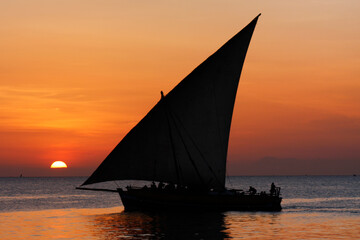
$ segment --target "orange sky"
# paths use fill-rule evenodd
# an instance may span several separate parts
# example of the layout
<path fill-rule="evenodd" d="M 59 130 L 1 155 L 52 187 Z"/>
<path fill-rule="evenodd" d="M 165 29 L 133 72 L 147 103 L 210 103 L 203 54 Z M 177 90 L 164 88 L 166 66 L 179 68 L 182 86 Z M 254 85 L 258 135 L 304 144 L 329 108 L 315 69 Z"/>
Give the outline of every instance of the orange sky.
<path fill-rule="evenodd" d="M 250 1 L 227 0 L 187 1 L 51 0 L 12 0 L 0 2 L 0 127 L 0 176 L 16 176 L 21 173 L 25 176 L 89 175 L 121 139 L 150 109 L 160 99 L 160 90 L 168 92 L 199 64 L 261 12 L 243 69 L 234 112 L 228 157 L 229 167 L 228 173 L 232 175 L 271 174 L 360 174 L 360 4 L 359 0 L 281 1 Z M 55 172 L 49 168 L 52 162 L 58 160 L 66 162 L 69 168 L 65 171 Z"/>

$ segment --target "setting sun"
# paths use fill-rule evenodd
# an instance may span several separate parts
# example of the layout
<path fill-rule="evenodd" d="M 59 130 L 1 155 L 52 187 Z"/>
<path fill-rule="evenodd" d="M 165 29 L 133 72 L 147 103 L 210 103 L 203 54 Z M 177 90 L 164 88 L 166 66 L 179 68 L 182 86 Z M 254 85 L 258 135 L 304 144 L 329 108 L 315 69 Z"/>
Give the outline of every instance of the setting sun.
<path fill-rule="evenodd" d="M 67 168 L 67 165 L 62 161 L 56 161 L 52 163 L 51 168 Z"/>

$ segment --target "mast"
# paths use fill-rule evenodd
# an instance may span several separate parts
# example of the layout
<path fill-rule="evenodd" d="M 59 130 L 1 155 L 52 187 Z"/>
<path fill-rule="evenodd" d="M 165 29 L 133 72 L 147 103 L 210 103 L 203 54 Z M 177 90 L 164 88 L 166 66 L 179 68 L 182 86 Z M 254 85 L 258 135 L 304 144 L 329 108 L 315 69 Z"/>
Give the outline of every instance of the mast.
<path fill-rule="evenodd" d="M 114 180 L 143 180 L 169 182 L 180 184 L 195 188 L 206 188 L 223 189 L 225 185 L 226 162 L 230 129 L 236 94 L 240 76 L 250 41 L 259 16 L 259 14 L 256 18 L 195 69 L 172 90 L 156 104 L 144 118 L 126 135 L 89 178 L 82 185 Z"/>

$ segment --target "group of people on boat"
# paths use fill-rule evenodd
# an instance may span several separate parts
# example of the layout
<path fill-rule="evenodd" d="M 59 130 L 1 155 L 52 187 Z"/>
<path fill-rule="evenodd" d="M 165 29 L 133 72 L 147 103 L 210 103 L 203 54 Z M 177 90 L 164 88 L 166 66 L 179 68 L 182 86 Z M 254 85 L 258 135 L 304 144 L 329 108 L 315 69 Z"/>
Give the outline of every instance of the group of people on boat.
<path fill-rule="evenodd" d="M 145 190 L 148 189 L 160 191 L 167 191 L 169 192 L 183 190 L 191 190 L 186 187 L 178 184 L 168 183 L 159 182 L 157 185 L 153 180 L 149 188 L 147 185 L 141 188 Z M 260 192 L 260 195 L 280 196 L 280 187 L 276 187 L 274 183 L 271 183 L 270 192 L 270 194 L 265 192 L 265 191 Z M 248 191 L 246 192 L 251 195 L 255 195 L 257 194 L 257 190 L 252 186 L 250 186 Z M 239 192 L 243 194 L 247 193 L 241 190 L 236 190 L 236 192 Z M 212 192 L 212 190 L 209 191 Z M 130 188 L 132 187 L 127 187 Z"/>
<path fill-rule="evenodd" d="M 280 193 L 280 187 L 276 187 L 274 183 L 272 182 L 270 189 L 270 196 L 278 196 Z M 258 192 L 257 191 L 254 187 L 250 186 L 248 191 L 250 195 L 254 195 Z M 266 194 L 265 192 L 261 192 L 260 194 Z"/>
<path fill-rule="evenodd" d="M 151 189 L 166 190 L 172 191 L 176 189 L 175 184 L 171 183 L 165 184 L 163 182 L 159 182 L 158 186 L 156 186 L 155 182 L 152 182 L 151 187 L 150 185 Z"/>
<path fill-rule="evenodd" d="M 166 184 L 162 182 L 159 182 L 157 186 L 153 180 L 149 188 L 146 184 L 144 187 L 141 188 L 143 189 L 160 190 L 169 191 L 182 190 L 187 188 L 180 185 L 176 185 L 172 183 L 168 183 Z"/>

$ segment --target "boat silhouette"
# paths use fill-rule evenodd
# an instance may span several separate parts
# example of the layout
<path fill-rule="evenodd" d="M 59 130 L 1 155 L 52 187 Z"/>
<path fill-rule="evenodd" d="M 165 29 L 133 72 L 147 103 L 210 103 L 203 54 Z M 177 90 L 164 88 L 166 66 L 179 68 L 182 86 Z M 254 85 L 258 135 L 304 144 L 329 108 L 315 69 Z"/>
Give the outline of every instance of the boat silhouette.
<path fill-rule="evenodd" d="M 280 188 L 273 186 L 270 193 L 263 192 L 257 193 L 255 189 L 248 191 L 225 188 L 226 165 L 230 128 L 235 100 L 239 81 L 245 58 L 251 38 L 260 14 L 244 28 L 196 68 L 166 95 L 161 90 L 161 96 L 159 101 L 133 129 L 126 135 L 86 181 L 81 186 L 108 181 L 121 180 L 146 180 L 154 183 L 150 186 L 145 186 L 140 188 L 130 187 L 123 189 L 110 190 L 82 187 L 78 189 L 114 191 L 119 193 L 125 210 L 178 210 L 182 209 L 203 210 L 254 210 L 277 211 L 281 210 Z"/>

